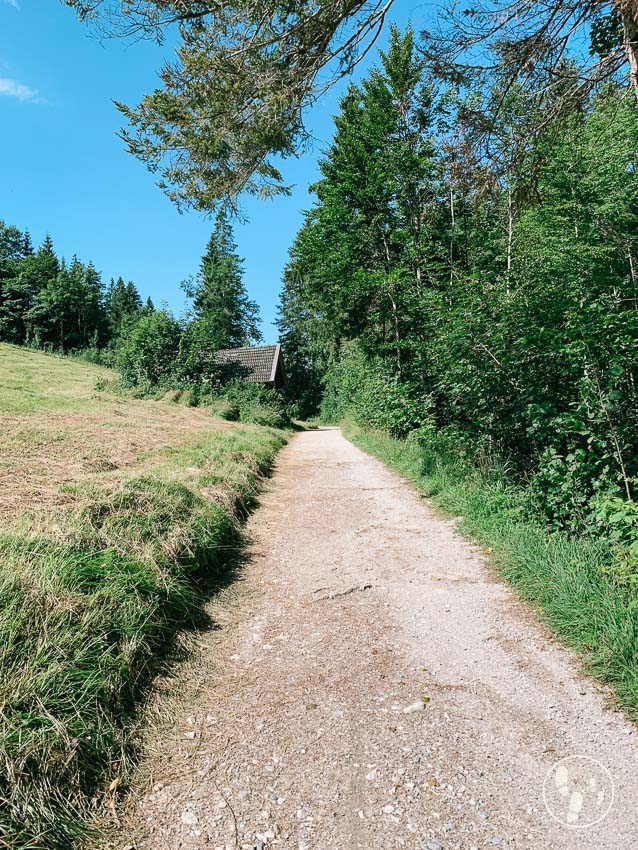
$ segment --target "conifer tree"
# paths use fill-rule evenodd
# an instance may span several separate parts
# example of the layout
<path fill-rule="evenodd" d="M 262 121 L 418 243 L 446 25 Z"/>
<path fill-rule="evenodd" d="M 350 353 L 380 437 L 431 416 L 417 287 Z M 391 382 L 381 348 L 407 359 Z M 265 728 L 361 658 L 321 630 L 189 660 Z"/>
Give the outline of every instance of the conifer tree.
<path fill-rule="evenodd" d="M 211 348 L 227 348 L 244 346 L 261 340 L 258 305 L 249 299 L 242 277 L 242 262 L 237 253 L 237 247 L 233 238 L 232 228 L 223 209 L 217 215 L 214 229 L 209 241 L 206 253 L 202 259 L 199 273 L 195 281 L 186 283 L 184 287 L 187 295 L 193 299 L 193 306 L 196 318 L 205 323 L 207 336 Z"/>
<path fill-rule="evenodd" d="M 105 297 L 105 307 L 108 326 L 110 330 L 110 335 L 113 340 L 118 340 L 134 319 L 140 315 L 142 308 L 142 302 L 135 284 L 131 281 L 125 284 L 121 276 L 114 282 L 112 278 Z"/>

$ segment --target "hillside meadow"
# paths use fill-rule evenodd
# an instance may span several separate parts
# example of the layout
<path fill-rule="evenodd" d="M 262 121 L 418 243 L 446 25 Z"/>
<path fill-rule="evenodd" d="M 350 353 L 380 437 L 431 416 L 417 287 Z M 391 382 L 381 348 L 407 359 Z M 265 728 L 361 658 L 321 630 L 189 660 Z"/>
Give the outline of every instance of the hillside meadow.
<path fill-rule="evenodd" d="M 286 435 L 281 430 L 221 421 L 204 409 L 185 407 L 172 400 L 138 400 L 118 391 L 115 373 L 74 360 L 0 344 L 0 706 L 0 845 L 17 850 L 72 847 L 90 836 L 90 823 L 109 813 L 115 788 L 126 782 L 136 711 L 174 633 L 195 621 L 218 576 L 231 564 L 240 544 L 242 520 Z"/>

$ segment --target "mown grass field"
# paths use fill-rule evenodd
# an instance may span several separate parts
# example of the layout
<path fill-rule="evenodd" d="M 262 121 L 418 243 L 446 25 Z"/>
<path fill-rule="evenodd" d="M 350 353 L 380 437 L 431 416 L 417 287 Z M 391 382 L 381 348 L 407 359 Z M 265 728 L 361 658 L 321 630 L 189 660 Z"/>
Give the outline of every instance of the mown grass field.
<path fill-rule="evenodd" d="M 116 788 L 125 780 L 135 713 L 171 636 L 196 619 L 214 578 L 231 561 L 240 540 L 240 522 L 287 435 L 274 429 L 224 422 L 203 409 L 183 407 L 169 401 L 138 401 L 115 392 L 113 372 L 78 362 L 0 344 L 0 847 L 25 850 L 82 846 L 96 815 L 107 814 Z"/>
<path fill-rule="evenodd" d="M 415 484 L 442 512 L 463 518 L 459 529 L 484 546 L 494 567 L 529 601 L 565 644 L 577 650 L 587 670 L 607 685 L 630 717 L 638 719 L 638 605 L 635 588 L 618 581 L 614 569 L 614 552 L 609 542 L 591 537 L 574 537 L 561 532 L 550 532 L 542 522 L 529 517 L 522 508 L 520 493 L 499 474 L 468 470 L 458 459 L 414 443 L 399 441 L 380 431 L 366 430 L 348 422 L 343 429 L 346 436 L 365 451 L 376 456 Z"/>

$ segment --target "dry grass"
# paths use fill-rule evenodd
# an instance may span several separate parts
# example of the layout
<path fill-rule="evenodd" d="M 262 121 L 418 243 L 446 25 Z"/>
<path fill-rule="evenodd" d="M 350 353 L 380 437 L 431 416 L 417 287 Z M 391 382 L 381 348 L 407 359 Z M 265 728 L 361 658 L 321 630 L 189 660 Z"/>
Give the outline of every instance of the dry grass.
<path fill-rule="evenodd" d="M 128 476 L 152 465 L 157 452 L 170 447 L 194 445 L 213 429 L 230 429 L 235 424 L 212 418 L 207 410 L 181 406 L 172 401 L 138 400 L 116 392 L 116 374 L 107 369 L 60 357 L 0 344 L 0 515 L 3 526 L 16 517 L 64 506 L 70 499 L 62 486 L 100 478 L 113 487 Z"/>
<path fill-rule="evenodd" d="M 87 821 L 106 812 L 115 785 L 126 782 L 135 714 L 168 640 L 178 631 L 201 617 L 202 603 L 211 590 L 211 577 L 227 569 L 240 543 L 240 521 L 286 437 L 280 430 L 218 421 L 207 410 L 184 407 L 170 401 L 143 401 L 117 394 L 113 372 L 79 362 L 0 344 L 0 846 L 17 850 L 71 850 L 91 840 Z"/>

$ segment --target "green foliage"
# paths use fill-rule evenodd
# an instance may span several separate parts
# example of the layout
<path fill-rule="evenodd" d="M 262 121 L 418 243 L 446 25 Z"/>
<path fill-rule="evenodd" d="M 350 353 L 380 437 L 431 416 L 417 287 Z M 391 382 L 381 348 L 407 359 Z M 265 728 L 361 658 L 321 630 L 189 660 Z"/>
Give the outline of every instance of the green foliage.
<path fill-rule="evenodd" d="M 617 497 L 599 498 L 595 508 L 595 519 L 598 527 L 612 545 L 614 558 L 607 571 L 608 575 L 621 586 L 628 587 L 635 592 L 638 588 L 638 504 L 633 501 L 624 500 Z"/>
<path fill-rule="evenodd" d="M 287 382 L 285 393 L 290 403 L 295 406 L 297 418 L 307 419 L 317 414 L 321 403 L 322 393 L 322 377 L 326 367 L 327 351 L 321 336 L 321 328 L 306 302 L 303 284 L 294 273 L 286 273 L 286 282 L 282 291 L 277 320 L 282 348 L 285 359 Z"/>
<path fill-rule="evenodd" d="M 145 476 L 132 478 L 110 490 L 107 483 L 89 483 L 69 491 L 70 509 L 57 518 L 60 539 L 0 534 L 0 704 L 0 758 L 4 767 L 0 779 L 0 835 L 5 846 L 21 850 L 66 850 L 86 840 L 95 801 L 101 802 L 111 780 L 125 781 L 131 754 L 134 713 L 151 676 L 160 666 L 162 649 L 175 633 L 198 617 L 215 575 L 230 564 L 230 554 L 240 543 L 239 519 L 285 439 L 278 432 L 248 427 L 210 432 L 194 446 L 178 447 L 158 458 Z M 222 487 L 230 499 L 209 499 L 207 490 Z"/>
<path fill-rule="evenodd" d="M 573 531 L 596 526 L 595 505 L 603 495 L 633 499 L 638 466 L 638 109 L 623 87 L 607 86 L 535 135 L 542 103 L 517 84 L 508 87 L 498 74 L 489 81 L 492 104 L 498 104 L 498 121 L 490 128 L 490 151 L 481 150 L 480 105 L 485 92 L 468 89 L 462 96 L 452 87 L 435 96 L 411 35 L 395 31 L 380 66 L 342 99 L 333 142 L 321 164 L 322 179 L 313 187 L 317 197 L 291 250 L 280 311 L 280 328 L 294 388 L 311 408 L 322 390 L 321 415 L 334 421 L 348 416 L 401 437 L 422 427 L 455 437 L 460 451 L 474 464 L 501 457 L 514 481 L 528 483 L 528 509 L 544 516 L 553 528 Z M 310 377 L 310 391 L 304 396 L 304 369 Z"/>
<path fill-rule="evenodd" d="M 138 321 L 122 344 L 118 352 L 118 362 L 124 386 L 136 387 L 143 391 L 148 391 L 156 387 L 169 387 L 173 376 L 180 346 L 181 329 L 175 319 L 165 310 L 160 310 L 145 316 Z"/>
<path fill-rule="evenodd" d="M 58 259 L 50 236 L 46 236 L 40 248 L 34 252 L 29 234 L 0 222 L 0 341 L 66 352 L 104 349 L 115 345 L 125 329 L 145 311 L 134 283 L 124 284 L 121 277 L 104 291 L 100 275 L 92 263 L 84 264 L 75 256 L 69 264 Z"/>
<path fill-rule="evenodd" d="M 275 0 L 257 4 L 250 0 L 233 0 L 215 5 L 196 0 L 65 0 L 85 20 L 96 21 L 110 33 L 154 37 L 162 42 L 167 28 L 179 42 L 172 58 L 161 70 L 161 84 L 134 107 L 117 104 L 129 124 L 122 134 L 130 152 L 161 177 L 160 185 L 179 206 L 192 206 L 207 213 L 221 201 L 234 200 L 244 192 L 266 197 L 290 191 L 283 183 L 277 160 L 293 155 L 310 136 L 304 125 L 303 108 L 315 101 L 319 92 L 353 68 L 382 26 L 387 8 L 382 4 L 368 4 L 360 0 L 344 4 L 341 0 L 287 0 L 286 4 Z"/>
<path fill-rule="evenodd" d="M 392 368 L 380 358 L 371 359 L 355 345 L 350 345 L 326 373 L 326 387 L 321 409 L 321 416 L 325 421 L 337 422 L 347 417 L 352 418 L 358 424 L 386 430 L 395 437 L 404 438 L 412 431 L 426 427 L 430 421 L 430 403 L 428 399 L 418 395 L 413 387 L 398 379 Z"/>
<path fill-rule="evenodd" d="M 143 308 L 141 298 L 134 284 L 130 280 L 127 285 L 120 276 L 116 281 L 111 281 L 106 291 L 104 304 L 110 337 L 116 345 L 144 311 L 151 313 L 154 309 Z"/>
<path fill-rule="evenodd" d="M 214 230 L 210 238 L 206 253 L 202 259 L 199 274 L 194 282 L 190 281 L 184 285 L 185 293 L 193 299 L 193 306 L 196 318 L 202 323 L 197 333 L 199 339 L 203 338 L 204 332 L 208 337 L 209 352 L 213 352 L 220 349 L 246 346 L 261 340 L 261 333 L 259 329 L 259 309 L 256 303 L 249 299 L 242 279 L 243 270 L 226 213 L 222 210 L 217 215 Z"/>
<path fill-rule="evenodd" d="M 193 388 L 201 395 L 216 391 L 220 385 L 220 378 L 219 371 L 214 365 L 213 356 L 219 347 L 217 343 L 217 327 L 215 321 L 208 318 L 201 318 L 187 323 L 182 327 L 179 342 L 179 352 L 172 371 L 172 380 L 175 385 L 181 385 Z"/>
<path fill-rule="evenodd" d="M 117 355 L 115 350 L 111 348 L 107 348 L 87 347 L 71 352 L 71 356 L 81 361 L 111 368 L 115 368 L 117 364 Z"/>
<path fill-rule="evenodd" d="M 231 382 L 225 386 L 221 394 L 223 405 L 219 414 L 231 421 L 239 421 L 277 428 L 284 428 L 290 425 L 291 419 L 290 413 L 285 399 L 276 389 L 257 383 L 251 383 L 239 380 Z"/>
<path fill-rule="evenodd" d="M 223 4 L 188 0 L 65 0 L 84 20 L 97 21 L 99 31 L 131 37 L 178 38 L 177 54 L 162 68 L 159 86 L 134 107 L 117 104 L 130 125 L 121 133 L 131 152 L 162 178 L 160 184 L 177 204 L 210 212 L 221 201 L 235 201 L 244 191 L 266 197 L 286 190 L 278 162 L 298 152 L 310 139 L 303 111 L 353 68 L 368 52 L 384 25 L 390 4 L 379 2 L 324 0 L 320 3 L 303 0 L 231 0 Z M 487 96 L 474 102 L 474 116 L 488 146 L 503 102 L 489 96 L 490 72 L 497 68 L 506 92 L 521 83 L 527 100 L 544 106 L 532 128 L 533 135 L 605 81 L 616 78 L 637 62 L 638 25 L 632 0 L 556 0 L 540 4 L 525 0 L 501 0 L 465 5 L 450 1 L 437 6 L 435 31 L 422 33 L 421 54 L 427 57 L 433 77 L 461 86 L 475 85 L 477 93 Z M 565 56 L 571 53 L 579 59 L 575 74 L 565 73 Z M 468 111 L 457 126 L 462 133 L 468 124 Z M 630 78 L 638 95 L 638 79 Z"/>
<path fill-rule="evenodd" d="M 231 227 L 224 212 L 219 212 L 197 279 L 184 284 L 185 293 L 193 300 L 194 316 L 178 322 L 165 310 L 156 311 L 151 307 L 142 308 L 139 298 L 128 301 L 130 293 L 121 280 L 111 288 L 110 304 L 113 315 L 120 316 L 117 357 L 124 385 L 137 388 L 138 393 L 142 394 L 170 388 L 190 391 L 190 404 L 199 404 L 219 394 L 221 383 L 219 371 L 214 362 L 215 352 L 222 348 L 240 347 L 261 340 L 257 305 L 248 298 L 242 279 L 242 263 L 237 255 Z M 269 414 L 269 421 L 278 421 L 276 416 Z"/>

